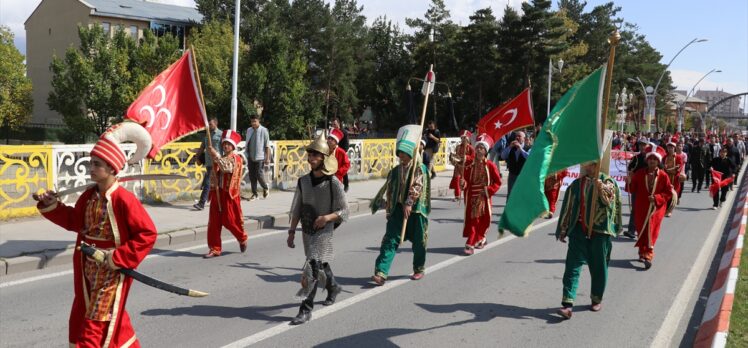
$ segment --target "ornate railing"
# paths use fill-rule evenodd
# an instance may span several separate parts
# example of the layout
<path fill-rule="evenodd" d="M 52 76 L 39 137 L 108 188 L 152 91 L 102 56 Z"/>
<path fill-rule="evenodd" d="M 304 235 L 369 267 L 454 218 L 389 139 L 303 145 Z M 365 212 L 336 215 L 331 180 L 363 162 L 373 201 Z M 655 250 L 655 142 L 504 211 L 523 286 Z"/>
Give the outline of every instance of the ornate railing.
<path fill-rule="evenodd" d="M 75 145 L 0 145 L 0 220 L 37 215 L 32 195 L 50 188 L 60 190 L 90 183 L 89 176 L 90 152 L 94 144 Z M 186 179 L 155 181 L 136 181 L 125 183 L 126 187 L 143 201 L 171 201 L 183 199 L 196 199 L 200 193 L 200 187 L 205 174 L 205 167 L 196 164 L 196 154 L 200 144 L 196 142 L 170 144 L 162 148 L 153 160 L 148 159 L 126 167 L 120 175 L 145 174 L 182 174 Z M 350 180 L 362 180 L 384 177 L 397 162 L 394 139 L 352 139 L 347 153 L 351 161 Z M 266 182 L 279 189 L 289 189 L 295 187 L 297 179 L 309 171 L 305 149 L 307 141 L 271 141 L 271 161 L 265 172 Z M 436 170 L 449 170 L 453 167 L 446 162 L 446 151 L 452 151 L 459 140 L 452 138 L 442 139 L 442 145 L 434 160 Z M 124 144 L 123 148 L 128 158 L 135 149 L 133 144 Z M 66 203 L 73 203 L 80 195 L 70 195 L 63 198 Z M 247 182 L 247 174 L 245 169 L 243 184 Z M 244 157 L 244 151 L 238 152 Z"/>

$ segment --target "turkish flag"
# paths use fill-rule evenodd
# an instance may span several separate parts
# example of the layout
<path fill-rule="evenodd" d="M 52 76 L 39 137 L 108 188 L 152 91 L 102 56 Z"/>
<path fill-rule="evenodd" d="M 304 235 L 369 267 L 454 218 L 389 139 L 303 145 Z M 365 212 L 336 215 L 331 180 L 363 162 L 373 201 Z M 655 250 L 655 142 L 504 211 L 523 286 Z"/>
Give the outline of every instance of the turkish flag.
<path fill-rule="evenodd" d="M 148 158 L 154 158 L 161 148 L 165 145 L 184 136 L 205 128 L 207 124 L 207 118 L 201 102 L 194 70 L 191 50 L 186 50 L 182 57 L 157 76 L 140 94 L 128 109 L 125 118 L 141 124 L 151 134 L 153 146 L 148 154 Z"/>
<path fill-rule="evenodd" d="M 483 116 L 477 125 L 479 133 L 486 133 L 497 141 L 506 134 L 517 129 L 534 125 L 533 113 L 531 103 L 531 96 L 530 89 L 527 88 L 517 96 L 508 102 L 493 109 Z"/>

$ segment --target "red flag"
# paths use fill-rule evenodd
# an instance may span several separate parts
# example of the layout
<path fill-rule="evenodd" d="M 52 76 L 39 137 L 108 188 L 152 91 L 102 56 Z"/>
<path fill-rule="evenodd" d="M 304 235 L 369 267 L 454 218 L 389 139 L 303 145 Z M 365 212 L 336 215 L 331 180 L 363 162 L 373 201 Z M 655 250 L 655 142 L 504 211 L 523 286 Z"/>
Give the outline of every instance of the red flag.
<path fill-rule="evenodd" d="M 136 122 L 144 126 L 151 136 L 153 141 L 153 147 L 147 156 L 153 159 L 159 151 L 161 147 L 184 136 L 206 127 L 207 123 L 207 118 L 202 106 L 195 76 L 191 50 L 187 50 L 181 58 L 156 77 L 140 94 L 128 109 L 125 118 Z"/>
<path fill-rule="evenodd" d="M 498 141 L 501 137 L 510 132 L 517 129 L 534 125 L 533 113 L 531 103 L 531 96 L 530 89 L 527 88 L 512 100 L 491 110 L 479 121 L 477 126 L 480 133 L 485 133 Z"/>
<path fill-rule="evenodd" d="M 728 185 L 733 182 L 734 178 L 732 176 L 726 179 L 722 180 L 723 173 L 710 168 L 711 171 L 712 183 L 709 188 L 710 196 L 713 197 L 718 193 L 719 189 Z"/>
<path fill-rule="evenodd" d="M 423 95 L 432 94 L 434 90 L 435 84 L 435 74 L 433 70 L 429 70 L 424 80 L 421 92 L 422 92 Z"/>

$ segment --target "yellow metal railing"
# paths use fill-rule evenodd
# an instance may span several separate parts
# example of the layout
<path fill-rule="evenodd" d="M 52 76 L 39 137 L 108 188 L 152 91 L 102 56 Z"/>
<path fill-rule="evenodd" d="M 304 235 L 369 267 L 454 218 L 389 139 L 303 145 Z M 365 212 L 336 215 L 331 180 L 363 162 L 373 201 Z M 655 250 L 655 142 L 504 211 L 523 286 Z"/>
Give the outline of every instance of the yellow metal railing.
<path fill-rule="evenodd" d="M 52 172 L 52 145 L 20 145 L 16 146 L 2 145 L 0 149 L 0 220 L 6 220 L 10 218 L 32 216 L 37 214 L 35 202 L 31 197 L 33 193 L 38 193 L 54 186 Z"/>

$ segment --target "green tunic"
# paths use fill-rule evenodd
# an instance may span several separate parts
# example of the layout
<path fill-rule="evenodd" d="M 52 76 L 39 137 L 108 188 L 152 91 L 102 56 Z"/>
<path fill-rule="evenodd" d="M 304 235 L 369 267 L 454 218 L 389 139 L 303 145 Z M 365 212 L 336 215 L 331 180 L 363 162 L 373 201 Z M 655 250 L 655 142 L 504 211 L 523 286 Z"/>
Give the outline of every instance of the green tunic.
<path fill-rule="evenodd" d="M 403 206 L 407 203 L 414 192 L 418 193 L 418 198 L 413 200 L 412 211 L 407 221 L 405 239 L 412 242 L 413 258 L 413 269 L 415 273 L 423 272 L 425 268 L 426 247 L 428 238 L 428 216 L 431 210 L 430 197 L 430 180 L 427 167 L 419 162 L 419 167 L 412 185 L 408 188 L 404 177 L 411 166 L 405 167 L 399 165 L 391 170 L 384 185 L 372 202 L 371 207 L 373 214 L 382 206 L 386 198 L 387 223 L 386 232 L 380 245 L 380 253 L 375 262 L 375 274 L 381 276 L 386 279 L 394 257 L 400 244 L 400 237 L 403 221 Z"/>
<path fill-rule="evenodd" d="M 599 194 L 593 223 L 592 234 L 589 238 L 580 220 L 581 198 L 584 191 L 584 204 L 586 213 L 583 218 L 586 226 L 592 207 L 593 184 L 590 179 L 585 177 L 575 180 L 566 191 L 556 233 L 557 238 L 568 235 L 569 241 L 563 279 L 562 305 L 570 306 L 574 303 L 580 274 L 583 266 L 587 263 L 591 276 L 591 299 L 593 303 L 600 303 L 603 297 L 608 275 L 607 269 L 612 249 L 611 237 L 619 234 L 622 228 L 621 219 L 620 191 L 615 181 L 606 174 L 601 173 L 599 177 L 603 183 L 603 187 Z"/>

